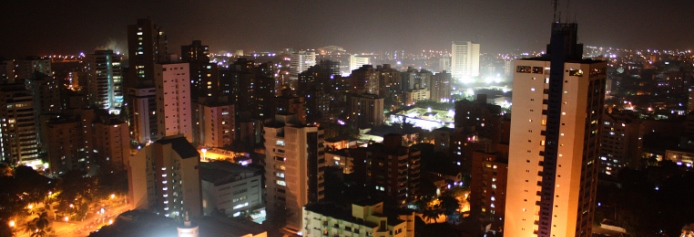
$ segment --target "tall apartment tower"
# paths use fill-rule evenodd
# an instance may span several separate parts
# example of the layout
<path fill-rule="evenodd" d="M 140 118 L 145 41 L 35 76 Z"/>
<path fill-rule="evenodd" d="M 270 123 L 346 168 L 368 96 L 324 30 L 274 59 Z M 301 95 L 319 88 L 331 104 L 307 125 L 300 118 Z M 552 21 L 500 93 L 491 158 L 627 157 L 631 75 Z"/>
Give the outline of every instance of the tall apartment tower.
<path fill-rule="evenodd" d="M 153 210 L 168 217 L 181 217 L 186 213 L 192 217 L 202 217 L 202 195 L 199 165 L 200 165 L 200 156 L 197 150 L 184 137 L 165 137 L 149 145 L 130 158 L 128 162 L 129 200 L 134 209 Z"/>
<path fill-rule="evenodd" d="M 430 91 L 431 91 L 430 95 L 430 99 L 437 102 L 449 102 L 451 97 L 451 74 L 445 71 L 440 72 L 431 76 Z"/>
<path fill-rule="evenodd" d="M 350 71 L 352 71 L 356 70 L 360 68 L 364 65 L 370 65 L 371 63 L 371 58 L 370 56 L 350 55 L 349 62 L 350 67 Z"/>
<path fill-rule="evenodd" d="M 470 41 L 453 41 L 452 44 L 451 60 L 450 61 L 451 65 L 450 68 L 453 78 L 460 80 L 466 78 L 479 76 L 480 44 L 476 44 Z"/>
<path fill-rule="evenodd" d="M 179 63 L 175 64 L 155 64 L 156 104 L 157 109 L 156 112 L 158 122 L 157 126 L 160 138 L 182 134 L 189 142 L 193 142 L 192 112 L 191 108 L 190 89 L 190 72 L 188 63 Z"/>
<path fill-rule="evenodd" d="M 33 99 L 29 91 L 26 90 L 24 84 L 18 83 L 16 84 L 10 84 L 0 85 L 0 121 L 0 149 L 2 157 L 1 161 L 12 164 L 24 164 L 32 166 L 36 166 L 40 164 L 37 131 Z"/>
<path fill-rule="evenodd" d="M 36 72 L 43 74 L 47 76 L 52 76 L 51 59 L 45 59 L 34 57 L 29 57 L 22 60 L 17 60 L 16 63 L 15 79 L 8 82 L 13 83 L 22 83 L 26 80 L 32 78 Z"/>
<path fill-rule="evenodd" d="M 130 75 L 127 79 L 132 80 L 127 83 L 127 87 L 132 87 L 144 85 L 148 86 L 152 86 L 154 82 L 154 65 L 157 63 L 163 63 L 168 61 L 167 37 L 163 30 L 150 19 L 138 19 L 136 25 L 128 25 L 128 54 L 130 66 Z"/>
<path fill-rule="evenodd" d="M 158 138 L 157 119 L 156 110 L 156 89 L 153 87 L 145 87 L 141 88 L 128 88 L 128 99 L 130 104 L 128 108 L 130 111 L 130 118 L 132 133 L 132 138 L 139 144 L 146 144 L 152 141 L 156 141 Z"/>
<path fill-rule="evenodd" d="M 233 104 L 203 103 L 194 103 L 193 108 L 194 112 L 193 116 L 194 124 L 194 140 L 193 144 L 206 147 L 230 147 L 235 139 L 236 124 L 235 119 L 235 112 Z"/>
<path fill-rule="evenodd" d="M 312 66 L 316 65 L 316 56 L 315 52 L 311 51 L 298 51 L 300 52 L 295 52 L 291 54 L 290 69 L 291 79 L 297 79 L 299 74 L 300 73 L 305 71 Z"/>
<path fill-rule="evenodd" d="M 183 62 L 198 62 L 207 63 L 210 61 L 209 56 L 209 46 L 202 44 L 200 40 L 195 40 L 189 45 L 181 46 L 181 56 Z"/>
<path fill-rule="evenodd" d="M 512 113 L 510 137 L 510 151 L 508 177 L 514 177 L 508 180 L 504 236 L 539 236 L 543 237 L 566 236 L 591 236 L 591 231 L 595 208 L 599 161 L 599 154 L 603 114 L 606 62 L 582 59 L 582 44 L 577 44 L 577 23 L 553 23 L 551 37 L 546 56 L 515 61 L 513 108 Z"/>
<path fill-rule="evenodd" d="M 108 110 L 110 113 L 119 114 L 124 101 L 123 77 L 121 71 L 121 56 L 116 54 L 111 50 L 98 50 L 93 54 L 86 55 L 86 63 L 88 80 L 87 85 L 88 96 L 90 104 L 96 108 Z"/>
<path fill-rule="evenodd" d="M 324 190 L 323 179 L 325 163 L 323 130 L 316 127 L 299 126 L 294 116 L 293 122 L 289 121 L 292 116 L 284 116 L 278 115 L 276 121 L 264 126 L 266 172 L 265 177 L 266 181 L 267 203 L 267 213 L 279 213 L 286 214 L 286 229 L 295 232 L 301 231 L 303 218 L 302 209 L 307 204 L 321 201 L 324 197 Z"/>

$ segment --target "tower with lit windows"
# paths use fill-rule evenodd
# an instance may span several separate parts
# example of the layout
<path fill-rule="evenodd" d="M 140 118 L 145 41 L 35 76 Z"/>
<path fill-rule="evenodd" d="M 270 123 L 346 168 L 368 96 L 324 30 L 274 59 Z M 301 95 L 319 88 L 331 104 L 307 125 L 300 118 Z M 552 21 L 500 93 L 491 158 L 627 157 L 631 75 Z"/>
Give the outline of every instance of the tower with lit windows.
<path fill-rule="evenodd" d="M 115 53 L 111 50 L 98 50 L 93 54 L 88 54 L 86 60 L 87 64 L 88 82 L 87 88 L 89 100 L 91 105 L 97 108 L 108 110 L 110 113 L 119 114 L 124 101 L 123 94 L 123 88 L 121 68 L 121 56 Z"/>
<path fill-rule="evenodd" d="M 508 178 L 505 214 L 505 227 L 503 231 L 505 236 L 535 236 L 550 237 L 591 236 L 591 229 L 594 215 L 599 162 L 598 158 L 600 146 L 604 98 L 606 62 L 582 58 L 582 44 L 577 44 L 577 23 L 553 23 L 550 43 L 546 54 L 538 58 L 516 60 L 513 86 L 514 90 L 510 137 L 510 152 L 508 167 Z"/>
<path fill-rule="evenodd" d="M 470 41 L 452 41 L 451 63 L 451 73 L 454 78 L 460 80 L 466 78 L 479 76 L 480 44 L 476 44 Z"/>

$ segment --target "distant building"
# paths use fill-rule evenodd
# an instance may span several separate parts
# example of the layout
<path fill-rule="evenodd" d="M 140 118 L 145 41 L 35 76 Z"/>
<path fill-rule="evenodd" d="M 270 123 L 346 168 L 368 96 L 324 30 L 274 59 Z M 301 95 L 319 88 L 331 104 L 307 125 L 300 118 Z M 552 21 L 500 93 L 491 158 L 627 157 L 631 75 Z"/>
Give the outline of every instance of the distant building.
<path fill-rule="evenodd" d="M 209 46 L 202 44 L 200 40 L 195 40 L 189 45 L 181 46 L 181 56 L 182 62 L 192 62 L 209 63 L 210 59 L 209 58 Z"/>
<path fill-rule="evenodd" d="M 93 160 L 100 165 L 102 170 L 124 170 L 128 165 L 130 154 L 130 139 L 128 126 L 129 125 L 117 117 L 109 116 L 102 116 L 93 122 L 93 144 L 94 156 Z"/>
<path fill-rule="evenodd" d="M 352 73 L 349 77 L 350 91 L 353 94 L 370 94 L 379 95 L 379 79 L 377 71 L 373 67 L 372 65 L 364 65 L 357 69 L 352 71 Z"/>
<path fill-rule="evenodd" d="M 431 76 L 430 89 L 430 100 L 437 102 L 451 102 L 451 86 L 452 88 L 451 79 L 452 79 L 451 74 L 445 71 L 440 72 Z"/>
<path fill-rule="evenodd" d="M 642 157 L 643 147 L 643 138 L 645 130 L 644 126 L 640 119 L 635 115 L 631 116 L 627 114 L 612 113 L 612 114 L 605 113 L 603 116 L 602 132 L 602 137 L 600 149 L 600 172 L 607 175 L 616 175 L 620 169 L 627 167 L 634 169 L 638 169 L 643 167 Z"/>
<path fill-rule="evenodd" d="M 111 50 L 97 50 L 94 54 L 90 54 L 85 58 L 87 75 L 87 93 L 90 104 L 96 108 L 108 110 L 110 113 L 119 114 L 124 103 L 124 95 L 123 78 L 121 70 L 121 56 L 115 53 Z"/>
<path fill-rule="evenodd" d="M 350 123 L 360 128 L 364 128 L 378 126 L 384 124 L 384 99 L 375 95 L 365 94 L 363 95 L 352 95 L 349 101 L 348 118 Z"/>
<path fill-rule="evenodd" d="M 472 156 L 472 171 L 470 189 L 470 213 L 472 217 L 480 219 L 484 225 L 491 224 L 491 230 L 503 230 L 506 204 L 506 191 L 508 167 L 508 144 L 496 147 L 506 150 L 500 153 L 494 152 L 475 151 Z"/>
<path fill-rule="evenodd" d="M 349 62 L 350 67 L 349 70 L 352 71 L 353 71 L 360 68 L 364 65 L 370 65 L 371 63 L 371 58 L 370 56 L 350 55 Z"/>
<path fill-rule="evenodd" d="M 157 127 L 158 127 L 156 99 L 156 89 L 153 87 L 145 87 L 143 88 L 129 88 L 128 92 L 129 104 L 128 109 L 130 109 L 129 113 L 132 132 L 132 139 L 139 144 L 146 144 L 149 142 L 157 140 L 159 136 Z"/>
<path fill-rule="evenodd" d="M 309 127 L 298 125 L 296 119 L 289 116 L 278 115 L 276 121 L 264 126 L 265 150 L 265 170 L 267 212 L 271 214 L 286 215 L 286 229 L 296 233 L 303 230 L 302 222 L 304 219 L 302 209 L 304 205 L 321 201 L 324 197 L 324 179 L 325 159 L 323 143 L 324 139 L 323 130 L 316 127 Z"/>
<path fill-rule="evenodd" d="M 299 74 L 297 89 L 297 96 L 303 97 L 306 102 L 306 116 L 308 121 L 320 121 L 329 119 L 331 98 L 333 97 L 332 79 L 339 74 L 339 63 L 322 59 L 318 64 Z"/>
<path fill-rule="evenodd" d="M 323 203 L 312 204 L 306 205 L 303 209 L 303 213 L 304 217 L 302 227 L 303 236 L 313 237 L 332 236 L 371 236 L 394 237 L 415 237 L 415 212 L 392 213 L 384 212 L 384 206 L 383 202 L 379 202 L 367 200 L 365 201 L 355 202 L 351 207 L 351 216 L 349 211 L 338 207 L 333 204 Z"/>
<path fill-rule="evenodd" d="M 137 23 L 133 25 L 128 25 L 127 29 L 128 45 L 128 51 L 130 70 L 130 75 L 128 78 L 130 82 L 126 83 L 126 87 L 150 86 L 154 86 L 155 70 L 155 64 L 168 62 L 168 53 L 167 38 L 165 32 L 150 19 L 137 19 Z"/>
<path fill-rule="evenodd" d="M 214 162 L 206 162 L 200 163 L 201 169 L 203 208 L 204 215 L 213 215 L 216 210 L 230 217 L 238 217 L 244 215 L 250 215 L 252 211 L 264 208 L 263 195 L 262 172 L 258 169 L 248 167 L 224 161 L 218 161 Z"/>
<path fill-rule="evenodd" d="M 425 101 L 430 100 L 430 90 L 428 89 L 415 89 L 417 90 L 412 90 L 405 92 L 406 98 L 406 105 L 410 106 L 415 104 L 420 101 Z"/>
<path fill-rule="evenodd" d="M 230 147 L 235 139 L 236 126 L 234 104 L 194 103 L 193 129 L 194 133 L 194 144 L 201 146 L 210 148 L 215 147 Z"/>
<path fill-rule="evenodd" d="M 156 103 L 157 109 L 156 114 L 158 122 L 157 128 L 159 133 L 159 138 L 181 134 L 190 142 L 193 142 L 193 136 L 192 115 L 190 93 L 190 86 L 189 63 L 179 63 L 177 64 L 159 64 L 155 65 L 156 69 Z"/>
<path fill-rule="evenodd" d="M 316 65 L 316 53 L 312 51 L 299 51 L 291 54 L 290 65 L 290 73 L 292 78 L 297 79 L 299 74 L 307 70 L 312 66 Z"/>
<path fill-rule="evenodd" d="M 51 60 L 46 58 L 46 59 L 30 57 L 29 58 L 18 60 L 16 60 L 15 81 L 9 80 L 9 83 L 22 83 L 26 80 L 33 77 L 36 72 L 40 73 L 47 76 L 52 76 Z"/>
<path fill-rule="evenodd" d="M 439 59 L 439 70 L 437 70 L 441 72 L 446 71 L 451 71 L 451 57 L 449 56 L 441 56 Z"/>
<path fill-rule="evenodd" d="M 415 148 L 404 146 L 402 135 L 398 134 L 386 134 L 383 143 L 373 143 L 368 146 L 350 150 L 350 155 L 353 159 L 355 180 L 375 189 L 377 196 L 398 205 L 404 205 L 409 202 L 417 199 L 420 181 L 421 152 Z"/>
<path fill-rule="evenodd" d="M 183 137 L 165 137 L 144 148 L 130 158 L 128 171 L 129 177 L 129 202 L 136 209 L 152 210 L 163 214 L 167 217 L 181 217 L 186 213 L 195 218 L 202 216 L 203 212 L 202 205 L 200 173 L 199 167 L 200 163 L 200 156 L 196 149 Z"/>
<path fill-rule="evenodd" d="M 479 75 L 480 65 L 479 61 L 480 59 L 480 44 L 476 44 L 472 42 L 468 41 L 453 41 L 452 45 L 451 58 L 451 73 L 454 79 L 461 80 L 466 78 L 475 77 Z"/>
<path fill-rule="evenodd" d="M 307 112 L 306 105 L 304 97 L 284 96 L 280 96 L 278 97 L 274 97 L 273 100 L 275 107 L 276 114 L 292 114 L 296 115 L 301 124 L 306 124 L 307 120 Z"/>
<path fill-rule="evenodd" d="M 26 90 L 24 84 L 6 84 L 0 86 L 0 115 L 2 122 L 0 126 L 1 133 L 0 146 L 2 153 L 2 161 L 11 164 L 23 164 L 36 167 L 42 164 L 38 153 L 39 153 L 36 118 L 35 119 L 34 103 L 30 92 Z"/>

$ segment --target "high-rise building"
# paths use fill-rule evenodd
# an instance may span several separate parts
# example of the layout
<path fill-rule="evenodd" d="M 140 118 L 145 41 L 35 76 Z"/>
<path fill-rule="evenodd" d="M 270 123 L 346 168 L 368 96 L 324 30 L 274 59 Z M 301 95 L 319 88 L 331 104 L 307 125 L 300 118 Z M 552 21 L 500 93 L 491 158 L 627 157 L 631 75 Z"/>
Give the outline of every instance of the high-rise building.
<path fill-rule="evenodd" d="M 355 70 L 353 70 L 351 75 L 349 76 L 350 90 L 352 94 L 368 94 L 379 95 L 379 76 L 378 72 L 374 69 L 372 65 L 365 65 Z"/>
<path fill-rule="evenodd" d="M 471 184 L 470 182 L 470 215 L 481 220 L 485 225 L 491 224 L 491 230 L 498 230 L 503 229 L 504 217 L 505 215 L 506 191 L 508 168 L 508 145 L 501 145 L 496 148 L 502 147 L 506 149 L 504 152 L 495 152 L 475 151 L 472 155 Z"/>
<path fill-rule="evenodd" d="M 354 172 L 355 180 L 377 190 L 375 194 L 379 197 L 389 201 L 393 204 L 402 206 L 411 201 L 417 200 L 420 181 L 421 151 L 414 148 L 403 145 L 403 138 L 401 134 L 385 134 L 383 144 L 374 143 L 366 147 L 361 147 L 349 152 L 353 154 Z"/>
<path fill-rule="evenodd" d="M 26 80 L 30 78 L 34 77 L 35 73 L 40 73 L 47 76 L 52 76 L 51 60 L 33 57 L 28 57 L 28 58 L 16 61 L 15 79 L 14 81 L 10 80 L 9 83 L 22 83 Z"/>
<path fill-rule="evenodd" d="M 202 196 L 199 164 L 200 166 L 200 156 L 197 150 L 182 136 L 163 138 L 149 145 L 130 158 L 128 169 L 129 192 L 128 199 L 134 209 L 152 210 L 163 214 L 167 217 L 181 217 L 185 214 L 195 218 L 202 216 Z"/>
<path fill-rule="evenodd" d="M 371 57 L 369 56 L 354 55 L 350 55 L 349 62 L 350 67 L 350 71 L 353 71 L 360 68 L 364 65 L 370 65 L 371 63 Z"/>
<path fill-rule="evenodd" d="M 441 56 L 439 59 L 439 71 L 443 72 L 444 71 L 451 71 L 451 57 L 449 56 Z"/>
<path fill-rule="evenodd" d="M 193 122 L 194 140 L 193 144 L 206 147 L 230 147 L 235 139 L 236 127 L 234 105 L 232 104 L 204 103 L 194 103 L 194 109 Z"/>
<path fill-rule="evenodd" d="M 298 79 L 298 74 L 307 70 L 312 66 L 316 65 L 316 55 L 314 51 L 299 51 L 291 54 L 290 69 L 290 74 L 293 79 Z"/>
<path fill-rule="evenodd" d="M 24 164 L 36 167 L 42 163 L 39 157 L 39 152 L 36 121 L 34 114 L 34 104 L 31 94 L 26 89 L 24 84 L 5 84 L 0 86 L 0 114 L 1 118 L 0 129 L 0 134 L 1 138 L 0 143 L 2 154 L 2 161 L 12 164 Z"/>
<path fill-rule="evenodd" d="M 302 208 L 307 204 L 321 201 L 324 197 L 324 181 L 323 177 L 325 167 L 323 130 L 316 127 L 307 127 L 298 125 L 294 115 L 294 121 L 289 120 L 293 116 L 282 116 L 278 115 L 276 121 L 264 126 L 266 174 L 265 172 L 267 212 L 286 215 L 286 228 L 296 233 L 302 230 L 303 213 Z"/>
<path fill-rule="evenodd" d="M 607 175 L 617 175 L 620 169 L 627 167 L 634 169 L 639 169 L 643 167 L 641 160 L 643 148 L 643 138 L 645 130 L 644 124 L 640 120 L 637 115 L 624 113 L 625 114 L 615 113 L 610 114 L 606 113 L 603 116 L 602 139 L 600 149 L 600 172 Z"/>
<path fill-rule="evenodd" d="M 268 62 L 255 66 L 253 61 L 245 58 L 240 58 L 230 66 L 228 70 L 220 70 L 221 77 L 220 80 L 221 96 L 229 97 L 228 101 L 236 105 L 235 109 L 237 112 L 246 112 L 250 113 L 252 117 L 257 118 L 272 116 L 271 98 L 275 96 L 275 68 L 273 62 Z"/>
<path fill-rule="evenodd" d="M 513 101 L 510 143 L 509 169 L 507 191 L 504 236 L 539 236 L 543 237 L 562 236 L 592 236 L 591 231 L 596 203 L 600 143 L 604 100 L 606 62 L 582 58 L 582 44 L 577 44 L 577 23 L 553 23 L 547 53 L 543 57 L 516 60 L 513 82 Z"/>
<path fill-rule="evenodd" d="M 71 170 L 77 170 L 88 171 L 93 163 L 94 154 L 93 123 L 95 119 L 95 114 L 93 109 L 77 109 L 73 115 L 64 115 L 52 118 L 46 123 L 46 134 L 42 148 L 47 152 L 47 156 L 50 166 L 50 173 L 53 175 L 58 175 Z"/>
<path fill-rule="evenodd" d="M 480 44 L 476 44 L 470 41 L 452 41 L 451 62 L 451 68 L 450 66 L 451 73 L 454 79 L 461 80 L 465 80 L 469 78 L 478 76 L 480 64 L 479 65 L 480 55 Z"/>
<path fill-rule="evenodd" d="M 430 88 L 431 93 L 430 95 L 430 99 L 437 102 L 449 102 L 451 99 L 451 74 L 443 70 L 442 72 L 432 75 L 431 79 Z"/>
<path fill-rule="evenodd" d="M 90 54 L 86 56 L 87 85 L 87 93 L 90 104 L 96 108 L 108 110 L 110 113 L 119 114 L 124 102 L 124 97 L 123 79 L 121 69 L 121 56 L 115 53 L 111 50 L 97 50 L 94 54 Z"/>
<path fill-rule="evenodd" d="M 94 160 L 96 164 L 100 165 L 102 170 L 124 170 L 128 164 L 130 155 L 130 139 L 128 125 L 119 118 L 114 116 L 100 116 L 93 124 L 93 140 Z"/>
<path fill-rule="evenodd" d="M 3 61 L 0 61 L 0 83 L 4 84 L 9 83 L 15 83 L 16 73 L 16 67 L 17 65 L 15 60 L 7 60 Z"/>
<path fill-rule="evenodd" d="M 339 72 L 339 63 L 326 60 L 322 60 L 320 63 L 299 74 L 297 89 L 297 96 L 305 97 L 306 105 L 306 115 L 309 121 L 317 121 L 327 119 L 330 111 L 331 93 L 331 81 Z"/>
<path fill-rule="evenodd" d="M 179 63 L 175 64 L 155 64 L 156 102 L 156 114 L 158 122 L 157 126 L 160 138 L 182 134 L 189 142 L 193 143 L 193 136 L 192 115 L 190 93 L 190 72 L 188 63 Z"/>
<path fill-rule="evenodd" d="M 384 122 L 384 98 L 376 96 L 378 95 L 362 94 L 364 95 L 356 95 L 350 96 L 348 107 L 348 119 L 350 123 L 361 128 L 373 127 L 382 125 Z"/>
<path fill-rule="evenodd" d="M 168 58 L 167 37 L 163 30 L 150 19 L 138 19 L 136 24 L 132 25 L 128 25 L 127 36 L 128 34 L 128 53 L 130 68 L 130 75 L 128 78 L 130 81 L 126 84 L 128 87 L 147 86 L 153 86 L 155 77 L 154 64 L 168 62 Z"/>
<path fill-rule="evenodd" d="M 132 139 L 139 144 L 145 144 L 158 139 L 158 131 L 157 127 L 158 123 L 157 117 L 156 96 L 156 89 L 153 87 L 145 87 L 143 88 L 129 88 L 128 92 L 129 104 L 128 109 L 130 110 L 129 114 L 132 132 Z"/>
<path fill-rule="evenodd" d="M 181 46 L 181 52 L 182 62 L 194 62 L 209 63 L 210 59 L 209 58 L 209 46 L 202 44 L 200 40 L 194 40 L 191 45 L 187 45 Z"/>

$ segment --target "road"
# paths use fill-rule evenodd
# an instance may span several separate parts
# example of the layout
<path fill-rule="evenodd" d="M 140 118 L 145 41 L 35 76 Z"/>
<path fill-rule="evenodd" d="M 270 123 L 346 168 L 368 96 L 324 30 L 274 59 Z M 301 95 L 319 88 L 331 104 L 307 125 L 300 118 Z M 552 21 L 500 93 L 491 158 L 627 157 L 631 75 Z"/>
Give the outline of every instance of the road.
<path fill-rule="evenodd" d="M 98 230 L 101 226 L 109 224 L 109 220 L 114 220 L 117 216 L 126 211 L 130 210 L 131 205 L 122 203 L 104 208 L 104 214 L 98 214 L 96 210 L 90 212 L 84 221 L 68 221 L 68 222 L 57 220 L 52 222 L 52 227 L 54 234 L 51 236 L 70 237 L 86 237 L 92 232 Z M 21 230 L 15 235 L 18 237 L 29 237 L 31 234 Z"/>

